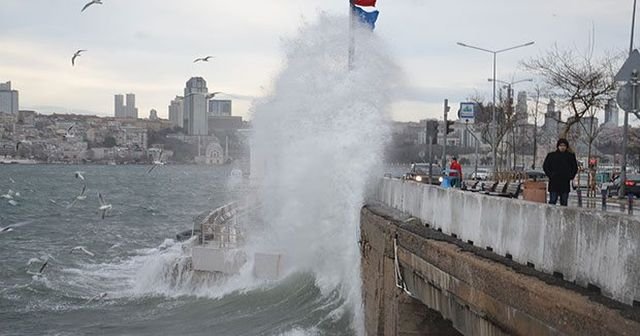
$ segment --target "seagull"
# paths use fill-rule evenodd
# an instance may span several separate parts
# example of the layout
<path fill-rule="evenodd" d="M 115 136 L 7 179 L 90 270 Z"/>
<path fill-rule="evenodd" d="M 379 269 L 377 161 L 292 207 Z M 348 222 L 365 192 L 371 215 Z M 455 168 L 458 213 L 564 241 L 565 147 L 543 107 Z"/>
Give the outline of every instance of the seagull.
<path fill-rule="evenodd" d="M 98 301 L 106 297 L 107 295 L 107 293 L 101 293 L 89 299 L 86 303 L 87 304 L 93 301 Z"/>
<path fill-rule="evenodd" d="M 76 246 L 71 249 L 70 253 L 72 253 L 75 251 L 81 251 L 88 255 L 92 257 L 95 256 L 95 253 L 92 252 L 87 250 L 84 246 Z"/>
<path fill-rule="evenodd" d="M 14 231 L 14 228 L 18 227 L 31 223 L 32 221 L 28 220 L 30 221 L 24 221 L 12 224 L 2 228 L 0 228 L 0 234 Z"/>
<path fill-rule="evenodd" d="M 70 133 L 70 132 L 73 128 L 75 125 L 75 123 L 71 125 L 66 131 L 64 137 L 63 135 L 64 139 L 72 137 L 73 137 L 75 136 Z"/>
<path fill-rule="evenodd" d="M 75 178 L 78 178 L 84 181 L 85 179 L 83 175 L 81 175 L 85 172 L 81 171 L 77 171 L 73 174 L 75 174 Z"/>
<path fill-rule="evenodd" d="M 86 4 L 85 4 L 81 11 L 82 12 L 92 5 L 97 4 L 103 4 L 102 0 L 93 0 Z"/>
<path fill-rule="evenodd" d="M 215 57 L 213 56 L 207 56 L 202 58 L 197 58 L 192 62 L 196 63 L 200 61 L 206 62 L 210 61 L 208 60 Z"/>
<path fill-rule="evenodd" d="M 13 199 L 13 196 L 11 194 L 7 193 L 7 194 L 0 195 L 0 198 L 4 198 L 9 200 Z"/>
<path fill-rule="evenodd" d="M 98 193 L 99 199 L 101 205 L 99 208 L 100 212 L 101 210 L 102 212 L 101 218 L 104 219 L 107 211 L 111 210 L 112 209 L 112 205 L 106 203 L 101 193 Z"/>
<path fill-rule="evenodd" d="M 9 179 L 11 183 L 15 183 L 15 180 L 13 178 L 9 177 Z"/>
<path fill-rule="evenodd" d="M 147 170 L 147 174 L 151 173 L 158 165 L 162 165 L 162 159 L 163 151 L 161 150 L 159 154 L 158 160 L 157 160 L 153 162 L 153 166 L 151 167 Z"/>
<path fill-rule="evenodd" d="M 81 53 L 86 51 L 88 50 L 77 50 L 73 55 L 71 61 L 73 67 L 75 64 L 75 59 L 80 56 L 81 56 Z"/>
<path fill-rule="evenodd" d="M 13 206 L 17 206 L 19 204 L 14 200 L 9 200 L 8 203 Z"/>
<path fill-rule="evenodd" d="M 77 201 L 81 201 L 86 199 L 87 196 L 85 194 L 86 188 L 86 184 L 83 184 L 83 187 L 81 192 L 80 195 L 76 196 L 74 200 L 67 206 L 67 209 L 69 209 L 74 206 Z"/>
<path fill-rule="evenodd" d="M 224 92 L 213 92 L 209 94 L 206 97 L 206 99 L 210 99 L 215 97 L 217 94 L 221 94 Z"/>
<path fill-rule="evenodd" d="M 46 258 L 43 260 L 35 258 L 33 258 L 29 260 L 28 265 L 31 265 L 32 263 L 43 262 L 43 263 L 40 267 L 38 272 L 27 271 L 28 274 L 37 276 L 42 275 L 45 268 L 47 267 L 48 263 L 48 258 Z"/>

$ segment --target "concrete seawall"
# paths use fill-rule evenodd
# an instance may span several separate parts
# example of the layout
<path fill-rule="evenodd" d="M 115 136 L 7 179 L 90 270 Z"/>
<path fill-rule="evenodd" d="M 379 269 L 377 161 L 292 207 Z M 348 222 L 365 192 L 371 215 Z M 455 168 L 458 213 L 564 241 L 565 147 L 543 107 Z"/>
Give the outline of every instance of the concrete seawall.
<path fill-rule="evenodd" d="M 599 288 L 604 296 L 629 305 L 640 302 L 640 220 L 627 215 L 572 208 L 564 208 L 467 192 L 396 179 L 383 178 L 376 193 L 377 199 L 386 205 L 421 219 L 433 228 L 482 248 L 489 248 L 495 253 L 508 257 L 524 265 L 529 265 L 540 271 L 560 276 L 583 287 Z"/>

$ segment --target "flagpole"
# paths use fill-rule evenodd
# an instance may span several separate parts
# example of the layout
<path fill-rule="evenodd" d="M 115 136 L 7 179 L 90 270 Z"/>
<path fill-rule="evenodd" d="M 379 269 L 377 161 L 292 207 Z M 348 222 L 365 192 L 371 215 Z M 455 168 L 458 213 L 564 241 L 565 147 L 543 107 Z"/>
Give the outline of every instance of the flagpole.
<path fill-rule="evenodd" d="M 354 31 L 355 25 L 353 5 L 353 0 L 349 0 L 349 36 L 348 59 L 348 69 L 350 72 L 353 68 L 355 48 L 355 42 Z"/>

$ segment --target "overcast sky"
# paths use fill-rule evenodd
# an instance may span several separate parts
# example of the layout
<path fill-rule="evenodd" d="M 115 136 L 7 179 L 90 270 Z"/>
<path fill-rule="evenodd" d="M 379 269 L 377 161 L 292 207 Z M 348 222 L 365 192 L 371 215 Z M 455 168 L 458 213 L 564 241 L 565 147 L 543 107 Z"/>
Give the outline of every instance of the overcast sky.
<path fill-rule="evenodd" d="M 246 117 L 253 98 L 265 94 L 282 65 L 281 38 L 294 35 L 303 21 L 314 22 L 320 12 L 347 16 L 348 0 L 178 0 L 103 0 L 105 5 L 95 5 L 79 13 L 86 0 L 0 0 L 0 82 L 10 81 L 20 93 L 20 108 L 35 108 L 42 112 L 53 111 L 113 115 L 113 94 L 135 92 L 140 116 L 147 117 L 151 108 L 157 109 L 160 117 L 167 117 L 167 105 L 175 95 L 181 95 L 186 81 L 193 76 L 202 76 L 207 80 L 209 91 L 224 91 L 234 102 L 234 114 Z M 632 0 L 469 0 L 447 1 L 417 0 L 378 0 L 380 15 L 375 32 L 384 39 L 397 63 L 405 73 L 406 85 L 392 109 L 393 119 L 404 121 L 441 116 L 443 98 L 448 98 L 453 106 L 476 93 L 490 97 L 491 86 L 487 79 L 492 73 L 492 54 L 456 46 L 457 41 L 490 49 L 501 49 L 535 40 L 536 45 L 499 54 L 497 78 L 509 81 L 530 77 L 518 65 L 521 60 L 543 53 L 555 44 L 579 50 L 586 50 L 591 32 L 595 32 L 596 52 L 628 50 Z M 76 49 L 88 49 L 73 68 L 70 64 L 70 57 Z M 209 63 L 192 64 L 193 58 L 212 54 L 216 58 Z M 516 90 L 529 89 L 526 83 L 517 85 Z"/>

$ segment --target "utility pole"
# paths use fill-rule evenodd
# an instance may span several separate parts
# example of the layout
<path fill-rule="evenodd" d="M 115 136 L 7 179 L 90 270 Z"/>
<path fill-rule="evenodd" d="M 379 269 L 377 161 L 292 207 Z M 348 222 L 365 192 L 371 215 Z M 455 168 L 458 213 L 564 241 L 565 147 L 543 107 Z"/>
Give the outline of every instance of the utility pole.
<path fill-rule="evenodd" d="M 444 99 L 444 125 L 443 138 L 443 142 L 442 163 L 443 170 L 446 166 L 446 157 L 447 137 L 447 132 L 448 122 L 447 124 L 448 117 L 448 113 L 450 110 L 450 108 L 448 104 L 448 99 Z"/>
<path fill-rule="evenodd" d="M 627 165 L 628 138 L 629 118 L 629 111 L 625 110 L 624 113 L 623 136 L 622 151 L 622 156 L 621 171 L 620 182 L 619 197 L 621 198 L 625 196 L 626 169 Z M 631 31 L 630 42 L 629 55 L 631 55 L 633 51 L 634 38 L 635 26 L 636 10 L 637 0 L 634 0 L 633 6 Z M 632 87 L 632 108 L 635 113 L 636 107 L 636 101 L 635 96 L 637 88 L 638 83 L 637 76 L 637 72 L 632 75 L 632 79 L 631 83 Z"/>

